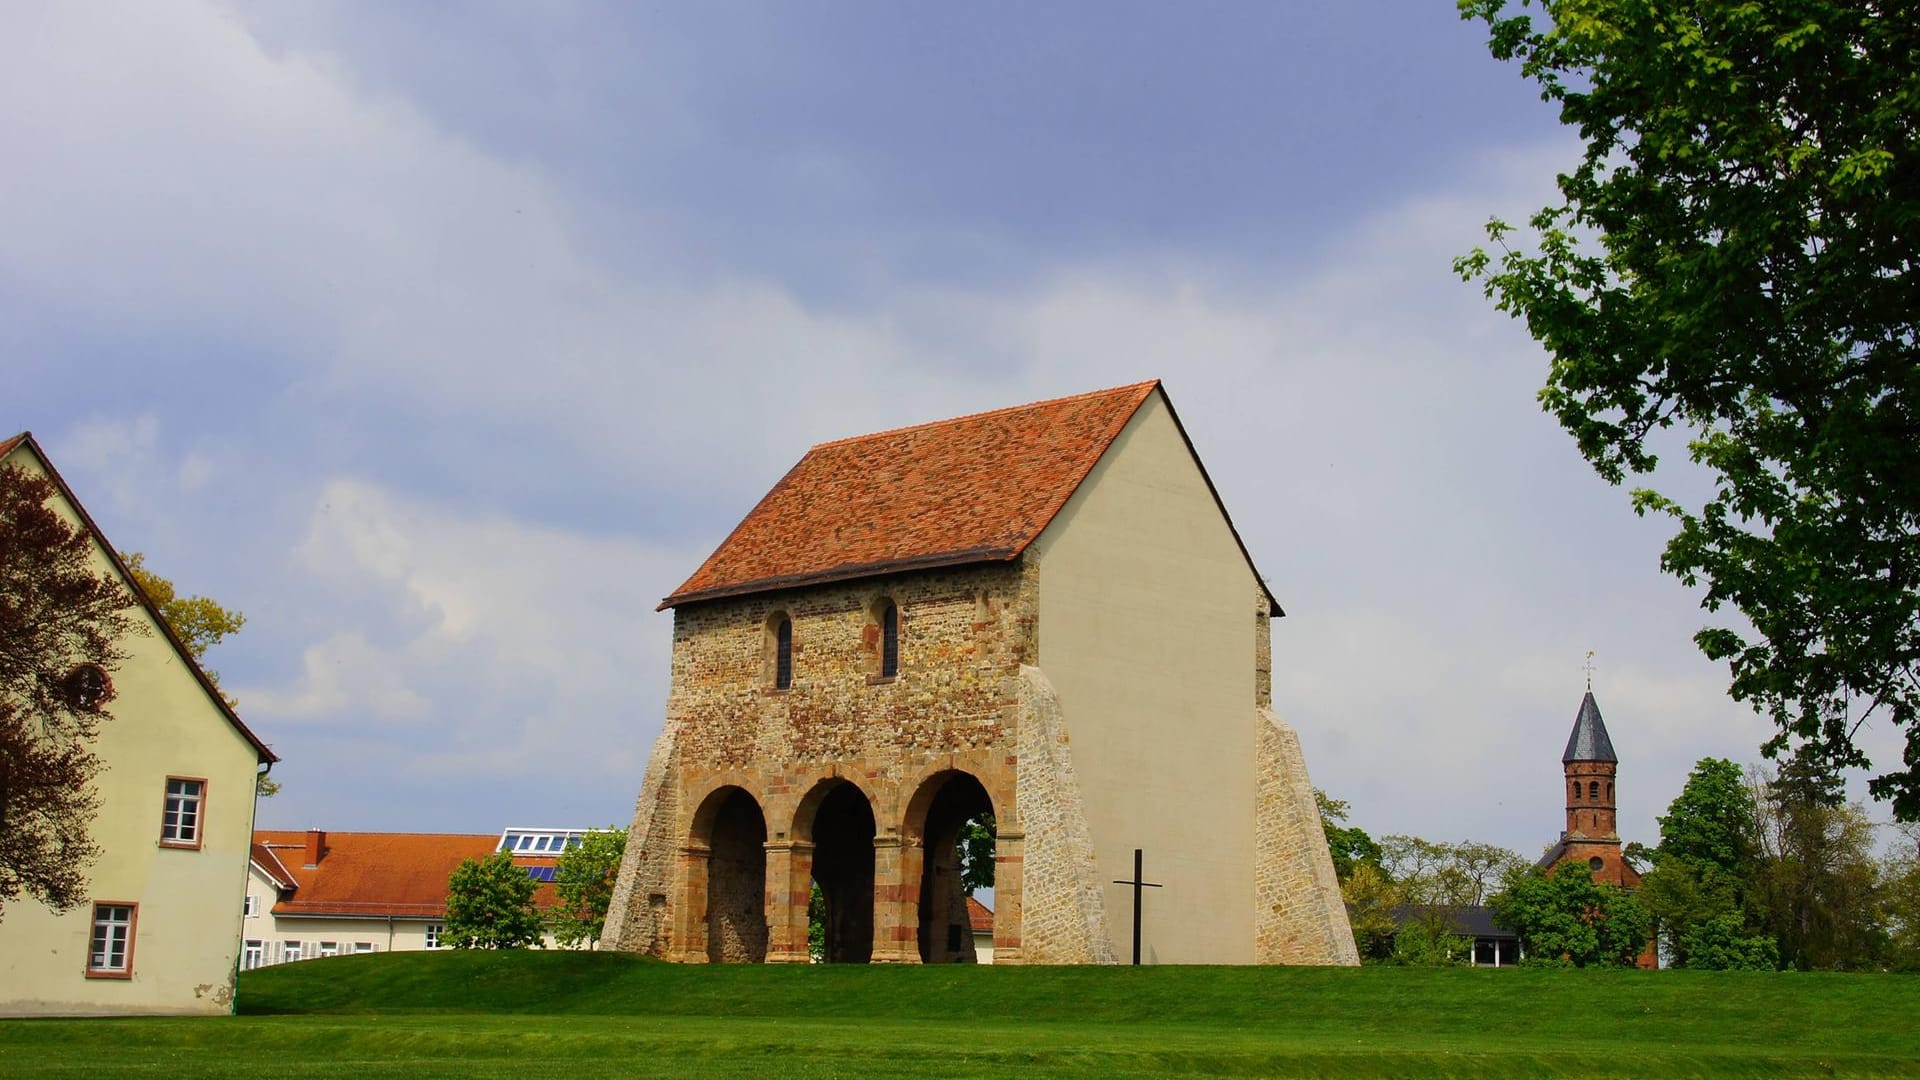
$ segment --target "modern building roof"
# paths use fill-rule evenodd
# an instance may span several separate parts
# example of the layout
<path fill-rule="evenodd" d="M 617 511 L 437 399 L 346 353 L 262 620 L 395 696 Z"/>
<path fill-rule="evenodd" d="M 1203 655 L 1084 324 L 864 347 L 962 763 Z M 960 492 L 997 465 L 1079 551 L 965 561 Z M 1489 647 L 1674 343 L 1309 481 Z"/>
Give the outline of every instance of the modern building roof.
<path fill-rule="evenodd" d="M 1584 696 L 1563 756 L 1563 763 L 1582 762 L 1596 762 L 1617 763 L 1617 758 L 1593 694 L 1590 690 Z"/>
<path fill-rule="evenodd" d="M 1042 534 L 1137 411 L 1162 386 L 1156 380 L 814 445 L 751 511 L 688 580 L 660 603 L 661 610 L 689 603 L 908 570 L 1015 560 Z"/>
<path fill-rule="evenodd" d="M 31 452 L 118 573 L 132 594 L 145 609 L 173 649 L 184 667 L 199 683 L 209 699 L 237 732 L 253 747 L 262 763 L 270 764 L 281 760 L 242 720 L 226 700 L 124 563 L 118 551 L 107 539 L 29 431 L 0 441 L 0 461 L 23 445 Z"/>
<path fill-rule="evenodd" d="M 449 876 L 465 859 L 483 859 L 494 853 L 501 841 L 497 834 L 436 834 L 262 830 L 254 832 L 254 862 L 267 877 L 285 876 L 293 885 L 271 909 L 275 915 L 296 916 L 433 918 L 444 915 Z M 554 866 L 555 858 L 517 856 L 514 864 L 530 868 Z M 547 906 L 553 902 L 552 886 L 543 884 L 536 893 L 536 904 Z M 319 857 L 307 865 L 309 842 L 316 842 Z"/>

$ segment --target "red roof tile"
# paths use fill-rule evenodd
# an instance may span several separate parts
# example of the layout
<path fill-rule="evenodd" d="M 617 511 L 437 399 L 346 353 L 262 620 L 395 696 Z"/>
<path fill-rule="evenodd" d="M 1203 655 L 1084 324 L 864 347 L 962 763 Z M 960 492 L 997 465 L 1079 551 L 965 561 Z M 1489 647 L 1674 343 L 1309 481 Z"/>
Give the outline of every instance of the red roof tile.
<path fill-rule="evenodd" d="M 307 831 L 255 831 L 255 851 L 264 846 L 277 859 L 296 886 L 292 896 L 273 905 L 274 914 L 429 918 L 444 915 L 449 876 L 464 860 L 486 858 L 499 846 L 499 835 L 326 832 L 317 866 L 305 866 Z M 537 906 L 550 906 L 555 899 L 551 885 L 541 885 L 534 896 Z M 515 857 L 516 866 L 552 866 L 554 858 Z"/>
<path fill-rule="evenodd" d="M 909 569 L 1016 559 L 1041 534 L 1141 405 L 1159 386 L 1158 380 L 820 444 L 812 448 L 760 502 L 695 573 L 660 605 L 662 609 L 690 602 Z"/>
<path fill-rule="evenodd" d="M 967 896 L 966 903 L 971 929 L 975 932 L 992 933 L 994 916 L 992 911 L 972 896 Z"/>

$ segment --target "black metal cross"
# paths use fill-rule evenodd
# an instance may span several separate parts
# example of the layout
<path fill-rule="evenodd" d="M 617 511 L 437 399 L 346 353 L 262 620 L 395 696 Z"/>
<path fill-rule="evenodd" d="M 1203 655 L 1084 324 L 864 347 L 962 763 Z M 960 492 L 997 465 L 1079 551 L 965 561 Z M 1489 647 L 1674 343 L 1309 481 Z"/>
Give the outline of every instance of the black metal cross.
<path fill-rule="evenodd" d="M 1134 849 L 1134 873 L 1131 880 L 1117 880 L 1113 883 L 1133 886 L 1133 952 L 1132 965 L 1137 966 L 1141 965 L 1142 947 L 1142 888 L 1164 887 L 1158 883 L 1146 882 L 1143 877 L 1143 855 L 1141 849 Z"/>

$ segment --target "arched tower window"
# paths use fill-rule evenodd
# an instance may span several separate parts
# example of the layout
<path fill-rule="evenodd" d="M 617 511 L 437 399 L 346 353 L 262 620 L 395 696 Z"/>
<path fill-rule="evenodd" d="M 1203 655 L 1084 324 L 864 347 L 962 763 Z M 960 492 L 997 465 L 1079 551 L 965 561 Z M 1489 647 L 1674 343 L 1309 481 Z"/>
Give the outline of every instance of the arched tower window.
<path fill-rule="evenodd" d="M 792 686 L 792 655 L 793 635 L 791 618 L 784 613 L 779 613 L 774 616 L 770 627 L 772 651 L 771 662 L 773 687 L 785 691 Z"/>
<path fill-rule="evenodd" d="M 881 638 L 880 677 L 891 678 L 897 676 L 899 663 L 899 648 L 898 633 L 899 615 L 897 606 L 891 599 L 883 599 L 880 604 L 879 619 Z"/>
<path fill-rule="evenodd" d="M 1598 800 L 1599 796 L 1599 790 L 1600 786 L 1598 781 L 1592 781 L 1589 785 L 1589 799 Z"/>
<path fill-rule="evenodd" d="M 1581 786 L 1578 780 L 1571 781 L 1571 790 L 1570 799 L 1576 801 L 1580 798 L 1581 792 Z"/>

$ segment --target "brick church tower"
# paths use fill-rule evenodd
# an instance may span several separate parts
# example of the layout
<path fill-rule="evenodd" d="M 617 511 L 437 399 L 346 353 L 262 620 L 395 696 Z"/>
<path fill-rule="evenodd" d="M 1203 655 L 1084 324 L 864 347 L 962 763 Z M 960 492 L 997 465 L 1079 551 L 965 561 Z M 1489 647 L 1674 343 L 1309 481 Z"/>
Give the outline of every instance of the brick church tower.
<path fill-rule="evenodd" d="M 1593 694 L 1589 688 L 1582 701 L 1562 758 L 1566 796 L 1566 824 L 1559 840 L 1540 861 L 1546 867 L 1569 861 L 1586 862 L 1597 881 L 1630 888 L 1639 886 L 1640 876 L 1625 862 L 1617 829 L 1615 788 L 1618 760 Z"/>

